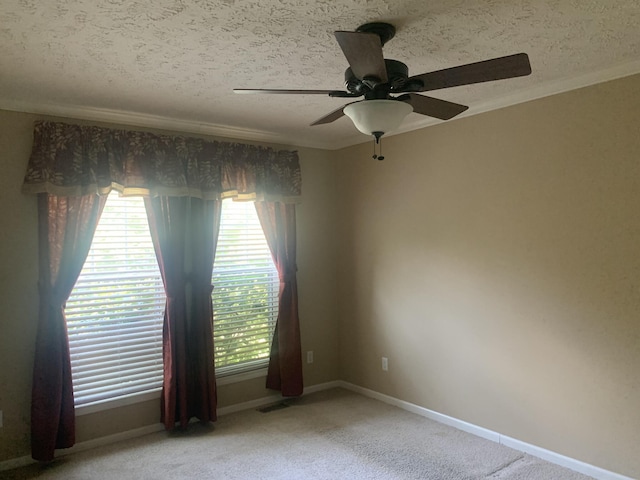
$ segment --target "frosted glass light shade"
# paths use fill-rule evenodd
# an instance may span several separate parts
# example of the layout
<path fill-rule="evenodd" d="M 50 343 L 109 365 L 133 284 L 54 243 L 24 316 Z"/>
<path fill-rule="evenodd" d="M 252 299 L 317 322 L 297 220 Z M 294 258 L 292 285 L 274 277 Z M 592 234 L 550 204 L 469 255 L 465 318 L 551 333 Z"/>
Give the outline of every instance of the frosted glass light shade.
<path fill-rule="evenodd" d="M 365 100 L 359 102 L 353 103 L 346 106 L 343 111 L 353 122 L 358 130 L 367 135 L 371 135 L 375 132 L 387 133 L 398 128 L 406 116 L 414 110 L 411 105 L 402 101 L 396 100 Z"/>

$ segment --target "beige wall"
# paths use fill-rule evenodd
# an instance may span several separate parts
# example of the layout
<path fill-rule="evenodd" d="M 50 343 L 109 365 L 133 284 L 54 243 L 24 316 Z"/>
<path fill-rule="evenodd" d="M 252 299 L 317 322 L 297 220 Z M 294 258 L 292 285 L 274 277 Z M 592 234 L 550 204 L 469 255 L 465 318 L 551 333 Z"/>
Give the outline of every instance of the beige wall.
<path fill-rule="evenodd" d="M 640 479 L 640 154 L 640 75 L 384 139 L 384 162 L 373 161 L 371 143 L 341 150 L 342 240 L 339 259 L 342 356 L 342 376 L 346 380 L 577 459 Z M 381 356 L 389 357 L 389 372 L 381 371 Z"/>
<path fill-rule="evenodd" d="M 37 217 L 35 197 L 21 194 L 20 190 L 31 147 L 33 122 L 40 117 L 0 110 L 0 206 L 0 316 L 0 405 L 4 418 L 4 428 L 0 428 L 0 461 L 30 454 L 29 418 L 31 380 L 37 316 Z M 314 364 L 304 364 L 305 385 L 309 386 L 338 379 L 338 344 L 336 303 L 325 300 L 335 298 L 334 243 L 333 232 L 336 196 L 333 192 L 334 156 L 320 150 L 300 149 L 303 184 L 303 203 L 297 207 L 299 284 L 302 345 L 304 351 L 314 349 Z M 82 441 L 152 424 L 159 422 L 159 400 L 134 405 L 78 417 L 77 440 Z M 219 403 L 221 407 L 263 397 L 272 393 L 264 388 L 264 379 L 254 379 L 245 382 L 221 386 L 219 390 Z"/>
<path fill-rule="evenodd" d="M 370 143 L 335 152 L 301 149 L 304 201 L 298 210 L 300 306 L 303 350 L 315 350 L 315 364 L 304 366 L 307 386 L 340 378 L 622 474 L 640 477 L 640 296 L 640 77 L 636 76 L 384 139 L 385 162 L 372 161 Z M 0 112 L 0 204 L 10 207 L 0 210 L 0 407 L 4 412 L 4 428 L 0 430 L 0 461 L 28 454 L 30 382 L 35 333 L 37 260 L 35 200 L 19 191 L 31 144 L 32 115 Z M 158 422 L 156 401 L 79 417 L 79 441 Z M 266 395 L 260 379 L 219 388 L 221 407 Z M 389 357 L 389 373 L 381 372 L 380 356 Z"/>

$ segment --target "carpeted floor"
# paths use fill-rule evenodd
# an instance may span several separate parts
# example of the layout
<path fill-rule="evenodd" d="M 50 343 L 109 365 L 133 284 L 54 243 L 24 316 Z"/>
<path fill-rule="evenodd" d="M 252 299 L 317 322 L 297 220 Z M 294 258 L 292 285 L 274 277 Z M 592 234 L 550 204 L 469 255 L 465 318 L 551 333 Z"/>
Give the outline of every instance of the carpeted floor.
<path fill-rule="evenodd" d="M 309 395 L 291 402 L 289 407 L 273 410 L 267 413 L 251 410 L 223 416 L 213 426 L 191 425 L 188 430 L 169 435 L 161 432 L 109 446 L 65 456 L 46 466 L 34 465 L 10 471 L 0 472 L 0 478 L 9 480 L 34 478 L 76 480 L 123 479 L 149 480 L 172 479 L 222 479 L 226 480 L 275 479 L 364 479 L 405 480 L 418 479 L 451 480 L 509 479 L 520 480 L 584 480 L 588 477 L 394 407 L 341 389 L 335 389 Z"/>

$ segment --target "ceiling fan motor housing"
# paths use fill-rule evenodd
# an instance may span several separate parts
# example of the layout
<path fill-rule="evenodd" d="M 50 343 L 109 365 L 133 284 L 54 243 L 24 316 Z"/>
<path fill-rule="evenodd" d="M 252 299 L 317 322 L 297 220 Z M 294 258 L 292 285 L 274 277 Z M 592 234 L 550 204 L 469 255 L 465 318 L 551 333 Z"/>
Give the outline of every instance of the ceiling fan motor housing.
<path fill-rule="evenodd" d="M 408 66 L 400 61 L 389 59 L 384 60 L 387 72 L 388 81 L 385 83 L 377 83 L 368 79 L 360 79 L 355 76 L 351 68 L 347 68 L 345 72 L 345 84 L 348 91 L 355 94 L 366 95 L 375 91 L 377 94 L 370 98 L 385 98 L 389 93 L 405 91 L 408 81 Z"/>

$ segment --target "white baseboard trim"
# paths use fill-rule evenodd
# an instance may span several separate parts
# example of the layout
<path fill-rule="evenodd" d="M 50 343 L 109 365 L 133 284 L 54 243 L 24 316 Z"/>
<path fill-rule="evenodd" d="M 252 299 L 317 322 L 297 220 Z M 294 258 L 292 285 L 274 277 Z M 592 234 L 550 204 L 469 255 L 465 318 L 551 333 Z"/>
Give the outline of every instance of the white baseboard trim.
<path fill-rule="evenodd" d="M 59 457 L 111 444 L 157 432 L 164 430 L 164 425 L 160 423 L 134 429 L 77 443 L 73 446 L 69 448 L 56 450 L 56 457 Z M 20 457 L 0 462 L 0 471 L 21 467 L 37 462 L 29 456 Z"/>
<path fill-rule="evenodd" d="M 219 408 L 217 410 L 218 417 L 220 416 L 245 410 L 256 408 L 278 402 L 286 398 L 281 395 L 276 393 L 274 394 L 250 401 Z M 316 392 L 333 388 L 337 388 L 342 386 L 338 380 L 324 383 L 311 386 L 304 389 L 303 395 L 307 395 Z"/>
<path fill-rule="evenodd" d="M 337 386 L 383 402 L 441 423 L 506 446 L 558 465 L 592 477 L 598 480 L 634 480 L 634 479 L 557 453 L 516 439 L 501 434 L 437 412 L 345 381 L 336 381 Z"/>
<path fill-rule="evenodd" d="M 253 400 L 232 405 L 225 407 L 221 407 L 217 409 L 217 415 L 221 416 L 245 410 L 252 409 L 267 405 L 278 402 L 284 398 L 279 394 L 273 394 Z"/>
<path fill-rule="evenodd" d="M 472 434 L 495 442 L 500 443 L 500 435 L 498 433 L 446 415 L 442 414 L 396 398 L 343 381 L 340 386 L 346 389 L 383 402 L 441 423 Z"/>
<path fill-rule="evenodd" d="M 98 438 L 77 443 L 72 448 L 57 450 L 55 454 L 62 456 L 87 450 L 139 437 L 164 430 L 164 425 L 160 423 L 150 425 Z"/>
<path fill-rule="evenodd" d="M 622 475 L 557 453 L 501 434 L 500 443 L 506 446 L 542 459 L 547 461 L 592 477 L 599 480 L 634 480 L 633 478 Z"/>
<path fill-rule="evenodd" d="M 321 391 L 342 387 L 344 382 L 335 380 L 337 381 L 332 381 L 319 384 L 304 388 L 304 395 L 306 395 Z"/>
<path fill-rule="evenodd" d="M 95 448 L 161 431 L 164 430 L 164 425 L 159 423 L 123 432 L 77 443 L 72 448 L 56 450 L 56 457 L 59 457 Z M 281 401 L 284 397 L 279 394 L 273 394 L 261 398 L 224 407 L 218 408 L 217 411 L 218 416 L 221 416 L 241 411 L 260 407 Z M 0 462 L 0 471 L 8 470 L 25 466 L 37 462 L 29 456 L 24 456 Z M 339 381 L 333 381 L 305 388 L 304 395 L 310 394 L 316 392 L 342 386 Z"/>
<path fill-rule="evenodd" d="M 634 480 L 634 479 L 557 453 L 507 436 L 499 433 L 425 408 L 348 382 L 339 380 L 315 385 L 305 388 L 304 395 L 339 387 L 388 404 L 472 434 L 495 442 L 600 480 Z M 135 429 L 78 443 L 71 448 L 56 451 L 57 456 L 63 456 L 165 430 L 163 424 L 159 423 Z M 263 406 L 280 401 L 284 398 L 279 394 L 273 394 L 257 399 L 217 409 L 217 414 L 221 416 Z M 36 462 L 29 456 L 24 456 L 0 462 L 0 471 L 22 467 Z"/>
<path fill-rule="evenodd" d="M 30 456 L 22 456 L 24 457 L 19 457 L 7 460 L 0 462 L 0 472 L 6 470 L 14 469 L 15 468 L 19 468 L 35 462 Z"/>

